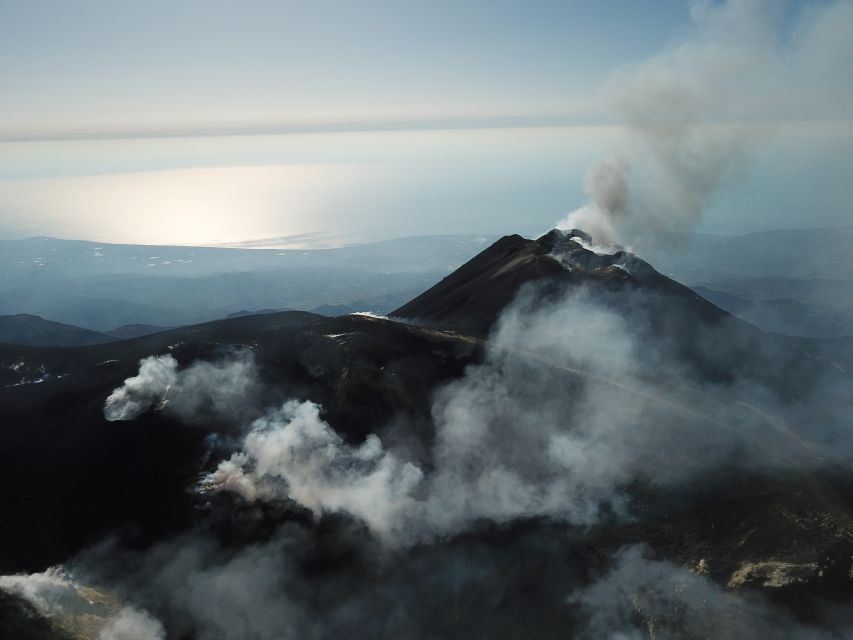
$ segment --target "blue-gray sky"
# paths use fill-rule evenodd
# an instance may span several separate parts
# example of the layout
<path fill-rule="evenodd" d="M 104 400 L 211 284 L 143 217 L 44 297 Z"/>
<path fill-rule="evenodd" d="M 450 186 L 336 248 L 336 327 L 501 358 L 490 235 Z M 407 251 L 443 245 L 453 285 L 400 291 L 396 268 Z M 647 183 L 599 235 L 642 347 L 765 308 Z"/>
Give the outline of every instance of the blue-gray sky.
<path fill-rule="evenodd" d="M 11 237 L 40 234 L 126 242 L 213 243 L 302 234 L 337 242 L 429 233 L 537 231 L 548 227 L 585 201 L 580 185 L 587 168 L 597 157 L 621 152 L 630 129 L 608 96 L 612 76 L 696 36 L 697 7 L 678 1 L 519 2 L 501 1 L 362 2 L 204 1 L 171 2 L 0 0 L 0 235 Z M 829 114 L 809 105 L 765 118 L 800 121 L 802 126 L 778 128 L 750 153 L 750 160 L 715 193 L 701 228 L 728 232 L 849 222 L 851 142 L 847 93 L 841 93 L 839 108 Z M 736 15 L 752 15 L 750 5 L 779 20 L 772 26 L 786 39 L 809 27 L 807 16 L 847 2 L 793 3 L 732 0 Z M 822 83 L 847 82 L 848 69 Z M 792 49 L 783 44 L 772 52 L 787 56 Z M 810 59 L 828 55 L 822 48 Z"/>
<path fill-rule="evenodd" d="M 450 1 L 287 2 L 279 0 L 89 1 L 6 0 L 0 15 L 3 87 L 2 122 L 6 136 L 112 130 L 246 126 L 280 123 L 301 123 L 546 115 L 600 116 L 586 104 L 603 75 L 619 64 L 643 57 L 658 48 L 687 16 L 683 2 L 632 3 L 609 0 L 596 2 Z"/>

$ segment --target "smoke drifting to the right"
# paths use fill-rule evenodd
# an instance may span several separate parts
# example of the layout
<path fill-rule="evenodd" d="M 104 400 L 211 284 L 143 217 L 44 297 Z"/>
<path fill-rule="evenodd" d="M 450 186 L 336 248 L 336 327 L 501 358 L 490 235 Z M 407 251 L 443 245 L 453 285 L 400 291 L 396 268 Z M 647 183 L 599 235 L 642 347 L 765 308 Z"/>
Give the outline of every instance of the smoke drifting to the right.
<path fill-rule="evenodd" d="M 853 20 L 853 2 L 842 0 L 802 10 L 771 0 L 729 0 L 721 5 L 704 0 L 691 3 L 691 30 L 678 35 L 667 48 L 639 64 L 624 68 L 605 83 L 604 93 L 616 116 L 626 129 L 625 139 L 611 157 L 598 161 L 589 169 L 583 185 L 590 203 L 568 214 L 558 227 L 585 229 L 597 245 L 630 244 L 661 231 L 686 232 L 697 226 L 717 190 L 728 179 L 745 173 L 751 153 L 780 126 L 800 126 L 811 121 L 849 118 L 853 112 L 853 84 L 849 61 L 853 56 L 853 39 L 844 34 Z"/>

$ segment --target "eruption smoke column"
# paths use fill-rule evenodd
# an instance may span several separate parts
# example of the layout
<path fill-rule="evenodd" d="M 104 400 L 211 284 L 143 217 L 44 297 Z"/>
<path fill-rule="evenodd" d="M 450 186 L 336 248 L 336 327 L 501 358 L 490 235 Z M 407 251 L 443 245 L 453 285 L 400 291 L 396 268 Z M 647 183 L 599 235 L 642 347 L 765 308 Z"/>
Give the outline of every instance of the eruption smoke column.
<path fill-rule="evenodd" d="M 691 4 L 692 27 L 662 51 L 635 66 L 620 69 L 604 86 L 604 94 L 627 129 L 626 139 L 616 155 L 626 160 L 603 160 L 592 165 L 583 184 L 590 203 L 572 212 L 557 225 L 561 228 L 583 228 L 597 244 L 623 243 L 646 232 L 688 231 L 697 225 L 718 188 L 727 178 L 742 171 L 757 143 L 786 122 L 801 128 L 804 123 L 831 118 L 849 119 L 853 112 L 853 91 L 843 87 L 853 53 L 853 39 L 840 36 L 841 25 L 853 22 L 853 1 L 841 0 L 798 12 L 792 27 L 785 17 L 786 2 L 773 0 L 729 0 L 721 5 L 699 0 Z M 629 185 L 628 164 L 636 171 Z"/>
<path fill-rule="evenodd" d="M 610 158 L 596 161 L 590 168 L 584 179 L 584 192 L 590 199 L 590 203 L 572 212 L 559 226 L 567 228 L 580 228 L 590 234 L 596 244 L 609 244 L 615 242 L 619 236 L 616 229 L 622 224 L 622 219 L 628 212 L 628 176 L 629 164 L 623 159 Z"/>

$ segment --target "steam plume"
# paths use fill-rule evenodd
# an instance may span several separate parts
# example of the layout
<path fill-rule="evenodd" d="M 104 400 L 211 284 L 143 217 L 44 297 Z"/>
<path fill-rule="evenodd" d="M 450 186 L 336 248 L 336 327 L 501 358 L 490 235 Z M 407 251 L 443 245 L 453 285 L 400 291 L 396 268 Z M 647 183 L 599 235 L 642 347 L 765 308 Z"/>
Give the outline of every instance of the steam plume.
<path fill-rule="evenodd" d="M 98 640 L 164 640 L 166 636 L 162 624 L 145 612 L 139 611 L 129 607 L 124 607 L 117 617 L 109 620 L 98 636 Z"/>
<path fill-rule="evenodd" d="M 0 589 L 20 598 L 30 605 L 41 615 L 54 621 L 60 629 L 73 631 L 75 638 L 81 628 L 98 631 L 97 640 L 164 640 L 165 632 L 161 623 L 147 613 L 129 606 L 121 607 L 93 602 L 85 596 L 80 583 L 62 567 L 51 567 L 43 572 L 28 574 L 0 576 Z M 105 594 L 99 594 L 103 600 Z"/>
<path fill-rule="evenodd" d="M 78 591 L 78 586 L 67 572 L 60 567 L 50 567 L 46 571 L 27 575 L 8 575 L 0 576 L 0 590 L 16 595 L 22 598 L 35 608 L 41 614 L 48 617 L 67 613 L 73 613 L 85 609 L 89 603 Z"/>
<path fill-rule="evenodd" d="M 223 463 L 202 481 L 202 488 L 234 491 L 250 501 L 260 498 L 273 498 L 282 494 L 317 513 L 345 511 L 363 520 L 379 535 L 388 536 L 400 525 L 400 517 L 411 505 L 410 493 L 421 480 L 422 473 L 414 464 L 401 462 L 392 454 L 385 451 L 379 437 L 370 435 L 359 448 L 350 447 L 320 418 L 318 406 L 310 402 L 289 401 L 281 408 L 254 422 L 251 431 L 244 439 L 242 451 Z"/>
<path fill-rule="evenodd" d="M 251 351 L 238 351 L 216 362 L 198 361 L 179 371 L 177 360 L 170 354 L 147 357 L 140 361 L 138 375 L 127 379 L 122 386 L 114 390 L 104 403 L 104 414 L 107 420 L 114 421 L 132 420 L 154 407 L 158 408 L 188 422 L 201 422 L 212 416 L 232 420 L 245 417 L 255 401 L 260 388 Z"/>
<path fill-rule="evenodd" d="M 631 241 L 645 233 L 660 231 L 688 231 L 701 221 L 702 215 L 720 185 L 731 175 L 743 171 L 755 146 L 783 121 L 803 122 L 853 116 L 853 94 L 849 61 L 853 55 L 853 40 L 838 33 L 853 20 L 853 1 L 840 0 L 799 12 L 792 27 L 786 23 L 785 3 L 768 0 L 730 0 L 720 5 L 699 0 L 691 3 L 691 29 L 672 41 L 668 47 L 638 65 L 623 68 L 606 83 L 605 93 L 615 112 L 627 127 L 627 137 L 617 156 L 626 160 L 606 159 L 593 165 L 584 182 L 590 203 L 571 213 L 558 225 L 562 228 L 580 227 L 592 235 L 594 243 L 604 245 Z M 629 180 L 628 165 L 638 170 L 633 181 Z"/>

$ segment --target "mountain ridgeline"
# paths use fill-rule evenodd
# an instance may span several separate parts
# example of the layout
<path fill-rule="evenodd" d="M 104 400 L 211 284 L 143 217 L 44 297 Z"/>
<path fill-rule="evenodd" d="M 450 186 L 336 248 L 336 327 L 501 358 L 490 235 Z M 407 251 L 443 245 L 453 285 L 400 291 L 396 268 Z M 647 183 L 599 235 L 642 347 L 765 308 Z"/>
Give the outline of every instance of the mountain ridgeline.
<path fill-rule="evenodd" d="M 97 344 L 112 341 L 112 337 L 106 334 L 66 324 L 46 320 L 37 316 L 26 314 L 19 314 L 7 316 L 0 316 L 0 343 L 6 343 L 31 346 L 76 346 Z"/>
<path fill-rule="evenodd" d="M 648 334 L 663 337 L 650 344 L 654 350 L 670 350 L 682 362 L 689 363 L 708 378 L 725 378 L 747 370 L 769 383 L 771 379 L 786 387 L 788 381 L 808 376 L 788 376 L 795 369 L 808 369 L 813 363 L 801 353 L 791 349 L 787 339 L 772 337 L 717 307 L 687 287 L 661 274 L 636 255 L 623 250 L 608 254 L 601 254 L 587 248 L 588 237 L 581 231 L 554 230 L 536 240 L 529 240 L 516 235 L 504 237 L 437 284 L 389 315 L 428 326 L 470 335 L 487 336 L 501 317 L 501 312 L 526 288 L 534 289 L 538 301 L 558 299 L 573 291 L 592 291 L 598 304 L 613 310 L 629 322 L 643 327 Z"/>

